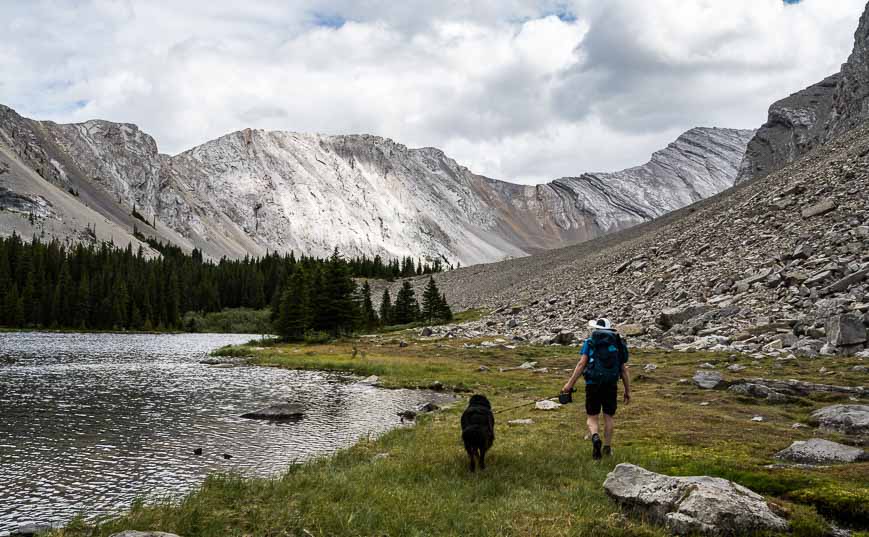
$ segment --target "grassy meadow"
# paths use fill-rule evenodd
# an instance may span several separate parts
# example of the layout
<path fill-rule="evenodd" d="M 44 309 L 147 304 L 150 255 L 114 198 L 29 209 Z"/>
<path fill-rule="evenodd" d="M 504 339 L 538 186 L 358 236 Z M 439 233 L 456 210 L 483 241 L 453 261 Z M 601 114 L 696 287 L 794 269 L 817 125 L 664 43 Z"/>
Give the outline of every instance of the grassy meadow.
<path fill-rule="evenodd" d="M 689 380 L 701 362 L 712 362 L 730 381 L 740 377 L 791 378 L 840 385 L 866 385 L 867 374 L 849 371 L 860 359 L 828 358 L 782 362 L 704 353 L 632 352 L 633 404 L 619 407 L 613 458 L 592 462 L 590 442 L 586 440 L 581 386 L 574 403 L 546 413 L 528 406 L 496 414 L 496 441 L 483 472 L 469 473 L 458 429 L 464 400 L 447 409 L 420 417 L 415 427 L 397 429 L 377 439 L 366 439 L 332 456 L 290 468 L 283 476 L 270 480 L 214 475 L 197 491 L 178 501 L 137 501 L 125 515 L 93 526 L 78 519 L 57 534 L 64 536 L 104 536 L 123 529 L 160 530 L 187 536 L 497 536 L 664 536 L 667 531 L 632 514 L 622 514 L 601 488 L 607 473 L 619 462 L 630 462 L 671 475 L 714 475 L 734 480 L 762 494 L 791 519 L 794 536 L 825 535 L 829 529 L 826 520 L 854 528 L 866 528 L 869 520 L 869 463 L 821 468 L 769 468 L 774 453 L 796 440 L 812 438 L 813 428 L 792 429 L 793 423 L 804 423 L 813 409 L 848 400 L 844 395 L 815 395 L 783 406 L 742 398 L 723 390 L 699 390 Z M 472 392 L 487 394 L 496 411 L 557 394 L 576 362 L 576 348 L 532 346 L 477 348 L 477 341 L 416 339 L 407 332 L 314 345 L 242 346 L 223 353 L 253 356 L 252 362 L 260 366 L 349 371 L 363 376 L 378 375 L 385 387 L 427 387 L 436 381 L 466 397 Z M 498 371 L 531 360 L 549 371 Z M 748 366 L 738 374 L 723 369 L 732 362 Z M 533 425 L 507 425 L 509 419 L 532 418 Z M 642 370 L 647 362 L 657 364 L 655 372 Z M 764 416 L 763 422 L 750 421 L 753 416 Z"/>

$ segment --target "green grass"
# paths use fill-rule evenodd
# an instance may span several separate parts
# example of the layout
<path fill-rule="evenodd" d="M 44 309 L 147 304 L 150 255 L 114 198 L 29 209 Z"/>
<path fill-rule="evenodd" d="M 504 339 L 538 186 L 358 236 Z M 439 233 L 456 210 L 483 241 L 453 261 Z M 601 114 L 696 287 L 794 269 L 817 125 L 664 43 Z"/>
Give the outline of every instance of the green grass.
<path fill-rule="evenodd" d="M 182 325 L 187 332 L 226 333 L 269 334 L 273 332 L 270 319 L 270 308 L 258 310 L 246 308 L 231 308 L 216 312 L 212 312 L 204 314 L 197 312 L 186 312 L 182 319 Z"/>
<path fill-rule="evenodd" d="M 497 439 L 484 473 L 469 474 L 459 436 L 459 419 L 463 402 L 446 411 L 423 417 L 417 427 L 397 430 L 311 463 L 292 467 L 284 476 L 271 480 L 210 476 L 201 489 L 178 501 L 137 502 L 126 515 L 96 527 L 78 521 L 59 534 L 64 536 L 107 535 L 122 529 L 163 530 L 185 536 L 382 535 L 432 536 L 521 535 L 561 536 L 604 535 L 664 536 L 667 531 L 632 515 L 625 519 L 601 488 L 606 475 L 618 462 L 629 462 L 672 475 L 714 475 L 734 480 L 765 495 L 792 520 L 793 536 L 823 536 L 828 527 L 821 515 L 855 527 L 866 527 L 869 501 L 869 462 L 822 469 L 766 469 L 774 453 L 796 440 L 812 437 L 812 429 L 791 429 L 793 422 L 804 422 L 813 409 L 843 398 L 807 399 L 794 404 L 774 406 L 737 397 L 725 391 L 702 391 L 680 380 L 690 378 L 699 362 L 726 363 L 724 355 L 633 352 L 634 403 L 618 410 L 614 459 L 591 462 L 581 402 L 547 413 L 524 407 L 497 415 Z M 414 341 L 402 349 L 390 335 L 321 345 L 274 345 L 256 351 L 255 363 L 275 367 L 349 371 L 362 375 L 377 374 L 388 387 L 428 386 L 435 381 L 488 394 L 496 410 L 556 394 L 576 361 L 576 349 L 559 347 L 463 348 L 464 341 Z M 738 374 L 724 373 L 729 380 L 741 377 L 796 378 L 841 385 L 864 385 L 868 376 L 848 371 L 855 359 L 825 358 L 801 364 L 777 364 L 771 359 L 752 366 L 750 358 L 741 360 L 750 369 Z M 498 372 L 498 368 L 516 366 L 527 360 L 537 360 L 549 373 L 521 371 Z M 529 426 L 507 426 L 507 420 L 528 417 L 536 422 Z M 659 365 L 654 373 L 641 373 L 647 361 Z M 767 417 L 763 424 L 749 421 L 757 413 Z M 817 372 L 822 365 L 834 372 L 830 375 Z"/>

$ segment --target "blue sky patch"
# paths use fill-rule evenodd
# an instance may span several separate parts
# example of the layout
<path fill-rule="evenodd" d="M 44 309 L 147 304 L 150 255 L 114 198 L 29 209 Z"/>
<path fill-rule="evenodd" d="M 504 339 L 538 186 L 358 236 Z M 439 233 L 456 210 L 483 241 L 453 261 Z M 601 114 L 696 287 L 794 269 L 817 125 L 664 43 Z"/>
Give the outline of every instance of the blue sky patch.
<path fill-rule="evenodd" d="M 347 20 L 337 14 L 314 13 L 313 12 L 312 19 L 315 26 L 334 28 L 341 28 Z"/>

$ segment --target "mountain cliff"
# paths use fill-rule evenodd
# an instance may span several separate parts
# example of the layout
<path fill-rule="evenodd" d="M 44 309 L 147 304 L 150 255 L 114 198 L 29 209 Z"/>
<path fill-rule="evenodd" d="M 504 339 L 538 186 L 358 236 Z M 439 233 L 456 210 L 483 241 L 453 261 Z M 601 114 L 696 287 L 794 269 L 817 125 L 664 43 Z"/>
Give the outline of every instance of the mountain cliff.
<path fill-rule="evenodd" d="M 96 121 L 67 125 L 29 120 L 0 105 L 0 142 L 23 164 L 60 189 L 76 193 L 77 199 L 121 228 L 189 248 L 198 247 L 211 257 L 257 255 L 273 250 L 325 256 L 335 247 L 350 255 L 414 256 L 466 265 L 521 256 L 594 238 L 650 219 L 731 187 L 752 131 L 698 128 L 688 131 L 642 166 L 612 173 L 588 173 L 539 185 L 519 185 L 476 175 L 435 148 L 410 149 L 391 140 L 369 135 L 330 136 L 246 129 L 223 136 L 175 156 L 160 155 L 154 139 L 133 125 Z M 29 236 L 27 223 L 21 222 L 15 230 Z"/>
<path fill-rule="evenodd" d="M 828 77 L 822 81 L 777 102 L 770 106 L 767 122 L 759 129 L 747 148 L 744 160 L 741 165 L 737 182 L 767 175 L 793 162 L 813 149 L 827 143 L 858 125 L 869 117 L 869 31 L 869 5 L 867 5 L 856 30 L 853 50 L 839 72 Z"/>

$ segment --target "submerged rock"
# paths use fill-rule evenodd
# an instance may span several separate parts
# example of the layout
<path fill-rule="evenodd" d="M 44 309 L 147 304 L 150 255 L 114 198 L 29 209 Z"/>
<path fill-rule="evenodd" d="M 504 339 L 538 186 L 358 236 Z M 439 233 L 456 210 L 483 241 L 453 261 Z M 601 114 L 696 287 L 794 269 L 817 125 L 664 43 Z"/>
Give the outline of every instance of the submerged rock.
<path fill-rule="evenodd" d="M 244 414 L 240 417 L 250 419 L 257 419 L 273 421 L 280 421 L 298 419 L 304 415 L 304 409 L 299 405 L 288 403 L 281 403 L 260 409 L 256 411 Z"/>
<path fill-rule="evenodd" d="M 781 459 L 799 463 L 852 463 L 867 458 L 863 449 L 818 438 L 814 438 L 806 441 L 795 441 L 787 448 L 778 452 L 775 456 Z"/>
<path fill-rule="evenodd" d="M 361 380 L 356 382 L 356 384 L 372 386 L 377 386 L 379 383 L 379 377 L 375 375 L 370 376 L 365 378 Z"/>
<path fill-rule="evenodd" d="M 787 521 L 774 513 L 760 495 L 744 487 L 724 479 L 704 476 L 694 477 L 672 477 L 651 472 L 633 464 L 622 463 L 609 473 L 604 483 L 605 492 L 623 507 L 638 510 L 653 520 L 666 525 L 674 534 L 697 533 L 712 535 L 740 535 L 764 531 L 786 531 L 789 525 Z"/>
<path fill-rule="evenodd" d="M 32 522 L 28 523 L 22 524 L 16 530 L 12 531 L 10 535 L 22 537 L 27 536 L 34 536 L 46 533 L 54 529 L 52 524 L 47 523 Z"/>

